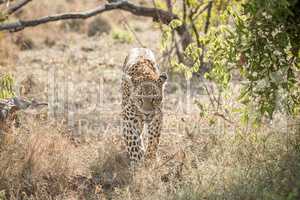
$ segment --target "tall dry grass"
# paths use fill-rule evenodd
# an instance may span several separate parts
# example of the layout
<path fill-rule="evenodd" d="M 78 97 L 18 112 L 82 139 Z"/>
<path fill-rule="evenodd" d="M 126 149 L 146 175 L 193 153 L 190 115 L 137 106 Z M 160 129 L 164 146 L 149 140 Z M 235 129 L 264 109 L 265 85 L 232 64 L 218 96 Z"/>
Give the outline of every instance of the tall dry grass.
<path fill-rule="evenodd" d="M 0 152 L 0 191 L 4 191 L 6 199 L 27 199 L 31 198 L 36 199 L 51 199 L 56 196 L 60 196 L 64 194 L 69 178 L 72 174 L 74 166 L 70 166 L 70 153 L 74 147 L 72 145 L 70 141 L 61 134 L 59 130 L 47 125 L 42 126 L 37 123 L 32 121 L 29 127 L 17 129 L 9 133 L 4 133 L 2 132 Z"/>
<path fill-rule="evenodd" d="M 166 199 L 187 200 L 210 199 L 234 199 L 238 200 L 243 199 L 247 200 L 258 199 L 269 200 L 276 199 L 299 199 L 300 164 L 299 133 L 293 132 L 284 134 L 274 131 L 266 134 L 264 128 L 260 132 L 238 133 L 234 136 L 232 134 L 216 135 L 202 135 L 201 133 L 189 143 L 188 147 L 184 151 L 184 160 L 181 167 L 178 169 L 178 162 L 164 166 L 145 169 L 138 172 L 132 184 L 124 188 L 115 190 L 115 199 Z M 202 140 L 206 137 L 206 141 L 200 145 L 197 140 Z"/>
<path fill-rule="evenodd" d="M 195 126 L 196 122 L 204 125 L 206 119 L 192 117 L 180 122 L 183 127 L 174 135 L 162 135 L 158 160 L 141 166 L 134 171 L 130 170 L 128 159 L 121 137 L 115 131 L 97 138 L 91 138 L 87 135 L 76 136 L 79 142 L 75 143 L 72 135 L 61 126 L 54 126 L 47 122 L 37 123 L 37 120 L 25 120 L 22 126 L 5 135 L 1 138 L 0 157 L 0 198 L 5 199 L 99 199 L 158 200 L 162 199 L 179 200 L 215 199 L 246 200 L 258 199 L 269 200 L 294 200 L 299 199 L 300 177 L 300 137 L 298 125 L 288 126 L 284 129 L 280 128 L 264 126 L 260 128 L 245 130 L 237 129 L 233 132 L 226 127 L 222 133 L 209 133 Z M 217 129 L 216 125 L 212 125 L 211 130 Z M 168 118 L 165 123 L 173 123 Z"/>

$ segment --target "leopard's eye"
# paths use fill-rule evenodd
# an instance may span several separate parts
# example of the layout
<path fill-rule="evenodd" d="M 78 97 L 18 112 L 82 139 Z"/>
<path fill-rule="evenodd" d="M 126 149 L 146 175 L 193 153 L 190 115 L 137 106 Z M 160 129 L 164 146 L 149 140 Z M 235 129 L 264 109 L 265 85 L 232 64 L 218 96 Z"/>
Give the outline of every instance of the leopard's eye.
<path fill-rule="evenodd" d="M 151 101 L 152 104 L 155 104 L 156 102 L 154 97 Z"/>
<path fill-rule="evenodd" d="M 154 97 L 152 100 L 152 104 L 156 105 L 159 104 L 159 98 L 158 97 Z"/>
<path fill-rule="evenodd" d="M 141 104 L 142 106 L 143 102 L 142 98 L 140 98 L 138 99 L 139 103 L 140 104 Z"/>

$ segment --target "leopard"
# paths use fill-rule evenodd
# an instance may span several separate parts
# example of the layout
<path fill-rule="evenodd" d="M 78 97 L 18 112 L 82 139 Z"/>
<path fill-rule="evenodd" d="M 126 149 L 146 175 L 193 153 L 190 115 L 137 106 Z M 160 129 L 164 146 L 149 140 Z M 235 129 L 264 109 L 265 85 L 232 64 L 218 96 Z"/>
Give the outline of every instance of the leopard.
<path fill-rule="evenodd" d="M 121 86 L 122 98 L 121 108 L 122 132 L 131 165 L 135 166 L 145 160 L 150 161 L 157 158 L 157 151 L 160 139 L 162 129 L 163 115 L 162 111 L 164 86 L 168 78 L 167 73 L 160 73 L 153 51 L 147 48 L 132 48 L 129 52 L 125 59 L 122 70 L 123 73 Z"/>

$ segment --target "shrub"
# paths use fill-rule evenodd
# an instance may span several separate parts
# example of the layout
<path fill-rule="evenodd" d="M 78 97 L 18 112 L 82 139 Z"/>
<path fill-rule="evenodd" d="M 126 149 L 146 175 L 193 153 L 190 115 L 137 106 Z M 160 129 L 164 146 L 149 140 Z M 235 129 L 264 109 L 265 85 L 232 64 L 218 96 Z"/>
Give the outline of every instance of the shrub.
<path fill-rule="evenodd" d="M 84 24 L 84 21 L 79 19 L 80 20 L 72 20 L 64 21 L 62 22 L 60 27 L 65 31 L 74 32 L 79 32 L 81 31 Z"/>
<path fill-rule="evenodd" d="M 10 98 L 15 96 L 14 90 L 13 89 L 14 85 L 14 81 L 13 77 L 9 74 L 7 74 L 3 75 L 0 79 L 0 99 Z"/>
<path fill-rule="evenodd" d="M 127 31 L 117 29 L 113 31 L 112 34 L 112 38 L 118 42 L 123 43 L 127 43 L 129 44 L 133 42 L 133 37 L 131 33 Z"/>
<path fill-rule="evenodd" d="M 89 22 L 88 29 L 88 33 L 87 33 L 89 37 L 95 36 L 97 34 L 102 35 L 100 34 L 106 33 L 108 34 L 111 30 L 111 25 L 104 19 L 100 17 L 96 17 L 90 24 Z"/>

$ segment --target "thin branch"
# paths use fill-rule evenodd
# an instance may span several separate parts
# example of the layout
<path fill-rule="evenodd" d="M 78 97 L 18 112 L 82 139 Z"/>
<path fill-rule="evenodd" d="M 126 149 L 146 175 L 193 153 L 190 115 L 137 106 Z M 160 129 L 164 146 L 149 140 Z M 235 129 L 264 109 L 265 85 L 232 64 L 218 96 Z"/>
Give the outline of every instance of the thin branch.
<path fill-rule="evenodd" d="M 171 0 L 166 0 L 166 2 L 168 10 L 169 13 L 173 13 L 173 5 Z"/>
<path fill-rule="evenodd" d="M 155 9 L 157 10 L 157 8 L 155 0 L 152 0 L 152 3 Z M 160 31 L 163 32 L 163 28 L 161 24 L 159 22 Z M 157 11 L 155 11 L 158 16 L 159 16 Z"/>
<path fill-rule="evenodd" d="M 9 116 L 14 114 L 16 112 L 22 110 L 24 110 L 31 107 L 32 108 L 36 108 L 40 106 L 46 106 L 49 104 L 44 102 L 39 102 L 35 100 L 29 101 L 21 97 L 12 97 L 14 98 L 2 99 L 0 101 L 0 126 L 1 128 L 1 123 L 5 121 Z"/>
<path fill-rule="evenodd" d="M 33 0 L 22 0 L 18 2 L 9 7 L 7 11 L 5 12 L 9 15 L 10 15 L 17 11 L 32 1 Z"/>
<path fill-rule="evenodd" d="M 187 18 L 187 5 L 186 0 L 183 0 L 183 24 L 186 24 Z"/>
<path fill-rule="evenodd" d="M 210 23 L 211 12 L 213 3 L 211 0 L 208 5 L 207 16 L 205 27 L 204 31 L 205 35 L 208 31 L 208 30 Z"/>
<path fill-rule="evenodd" d="M 234 122 L 229 119 L 225 117 L 226 116 L 220 113 L 216 112 L 214 113 L 213 114 L 213 115 L 221 118 L 227 122 L 231 124 L 234 124 Z"/>
<path fill-rule="evenodd" d="M 213 108 L 215 109 L 215 106 L 214 100 L 213 96 L 212 98 L 213 94 L 212 95 L 208 88 L 202 76 L 200 75 L 199 77 L 201 81 L 203 84 L 205 90 L 209 98 L 210 103 Z"/>
<path fill-rule="evenodd" d="M 182 62 L 180 63 L 184 62 L 184 57 L 182 51 L 181 52 L 180 48 L 178 44 L 178 41 L 176 40 L 176 36 L 174 33 L 173 35 L 175 46 L 176 54 L 178 58 L 179 62 Z"/>
<path fill-rule="evenodd" d="M 155 167 L 154 170 L 156 170 L 166 165 L 167 163 L 176 158 L 176 156 L 178 156 L 182 157 L 182 161 L 184 160 L 186 156 L 185 153 L 184 149 L 181 149 L 179 150 L 173 154 L 166 160 L 161 164 Z M 183 155 L 180 155 L 181 154 Z"/>
<path fill-rule="evenodd" d="M 127 1 L 120 1 L 116 3 L 108 3 L 104 5 L 99 6 L 94 9 L 88 11 L 82 12 L 78 12 L 58 14 L 57 15 L 47 16 L 32 20 L 19 20 L 15 22 L 9 23 L 4 23 L 0 24 L 0 31 L 8 30 L 16 32 L 24 29 L 28 27 L 32 27 L 51 22 L 63 20 L 74 19 L 86 19 L 93 16 L 100 14 L 107 11 L 118 9 L 124 10 L 129 12 L 137 16 L 152 17 L 154 21 L 160 21 L 165 24 L 169 24 L 173 19 L 178 19 L 177 15 L 170 13 L 161 9 L 158 9 L 140 6 L 131 3 Z M 178 27 L 178 32 L 179 34 L 183 31 Z"/>
<path fill-rule="evenodd" d="M 213 1 L 210 1 L 206 7 L 204 7 L 206 8 L 202 10 L 202 12 L 207 9 L 207 14 L 206 23 L 204 29 L 204 34 L 207 34 L 210 23 L 211 12 L 213 4 Z M 202 52 L 200 58 L 201 68 L 203 67 L 204 63 L 204 57 L 205 47 L 202 43 L 201 46 Z"/>
<path fill-rule="evenodd" d="M 197 19 L 201 14 L 209 8 L 211 2 L 210 1 L 207 5 L 200 10 L 198 10 L 202 7 L 200 6 L 196 9 L 195 13 L 192 17 L 192 19 L 193 21 Z"/>
<path fill-rule="evenodd" d="M 136 33 L 132 28 L 129 23 L 127 19 L 123 14 L 124 13 L 120 12 L 122 16 L 123 20 L 123 22 L 126 27 L 134 36 L 137 42 L 138 42 L 141 47 L 145 47 Z"/>
<path fill-rule="evenodd" d="M 195 21 L 199 16 L 200 15 L 210 7 L 211 1 L 204 7 L 200 10 L 201 6 L 199 6 L 187 16 L 187 11 L 186 4 L 186 0 L 183 0 L 183 23 L 186 30 L 189 30 L 187 29 L 192 28 L 193 31 L 196 36 L 196 41 L 199 48 L 201 46 L 199 38 L 200 38 L 200 36 L 195 25 Z M 184 50 L 186 46 L 187 48 L 187 44 L 190 44 L 191 40 L 189 35 L 187 38 L 187 41 L 183 41 L 183 44 L 185 44 Z M 190 23 L 187 27 L 186 24 L 187 17 L 188 17 L 188 18 L 190 21 Z M 187 31 L 185 32 L 189 33 Z"/>
<path fill-rule="evenodd" d="M 197 29 L 195 24 L 192 19 L 192 15 L 189 16 L 192 28 L 194 33 L 196 37 L 197 46 L 200 47 L 201 47 L 200 36 Z"/>

